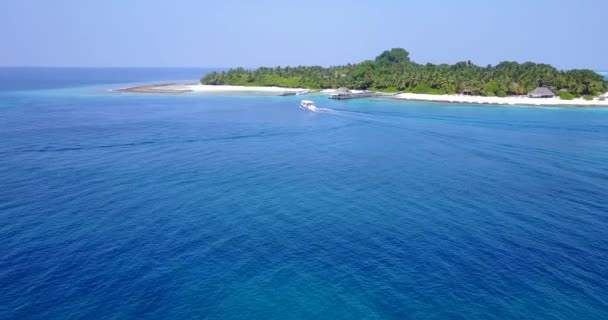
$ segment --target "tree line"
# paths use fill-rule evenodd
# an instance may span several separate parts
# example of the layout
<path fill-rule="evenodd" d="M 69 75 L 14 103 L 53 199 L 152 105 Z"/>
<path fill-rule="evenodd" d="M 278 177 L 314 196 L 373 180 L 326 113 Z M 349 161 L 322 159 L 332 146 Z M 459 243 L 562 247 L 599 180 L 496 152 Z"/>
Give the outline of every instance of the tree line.
<path fill-rule="evenodd" d="M 602 76 L 591 70 L 582 69 L 562 71 L 548 64 L 506 62 L 502 62 L 495 66 L 489 65 L 485 67 L 477 66 L 469 61 L 452 64 L 418 64 L 410 60 L 409 53 L 402 48 L 395 48 L 384 52 L 374 59 L 355 64 L 328 67 L 314 66 L 280 67 L 271 68 L 263 67 L 253 70 L 237 68 L 222 72 L 213 72 L 206 75 L 201 79 L 201 84 L 216 85 L 272 86 L 318 89 L 346 87 L 354 89 L 385 91 L 401 91 L 417 93 L 450 94 L 465 92 L 475 95 L 494 96 L 523 95 L 542 85 L 560 93 L 566 93 L 573 96 L 598 95 L 608 91 L 608 82 Z"/>

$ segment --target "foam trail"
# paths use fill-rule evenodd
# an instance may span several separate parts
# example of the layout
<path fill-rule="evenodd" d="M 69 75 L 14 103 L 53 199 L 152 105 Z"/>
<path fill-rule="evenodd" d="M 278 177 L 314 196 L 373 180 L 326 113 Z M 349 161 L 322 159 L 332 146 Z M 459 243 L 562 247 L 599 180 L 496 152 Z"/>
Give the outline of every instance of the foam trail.
<path fill-rule="evenodd" d="M 381 115 L 377 115 L 366 113 L 355 112 L 346 110 L 339 110 L 328 108 L 317 107 L 315 110 L 309 110 L 312 112 L 319 113 L 323 113 L 335 115 L 346 118 L 349 118 L 356 121 L 375 122 L 389 124 L 395 124 L 400 122 L 403 120 L 401 117 L 397 116 L 393 118 Z"/>
<path fill-rule="evenodd" d="M 337 111 L 333 109 L 327 108 L 318 108 L 312 112 L 323 113 L 330 113 L 334 114 L 338 112 Z"/>
<path fill-rule="evenodd" d="M 384 116 L 380 116 L 366 113 L 362 113 L 345 110 L 338 110 L 327 108 L 318 108 L 313 112 L 324 113 L 328 113 L 355 120 L 363 121 L 382 122 L 387 122 L 386 119 L 380 119 Z"/>

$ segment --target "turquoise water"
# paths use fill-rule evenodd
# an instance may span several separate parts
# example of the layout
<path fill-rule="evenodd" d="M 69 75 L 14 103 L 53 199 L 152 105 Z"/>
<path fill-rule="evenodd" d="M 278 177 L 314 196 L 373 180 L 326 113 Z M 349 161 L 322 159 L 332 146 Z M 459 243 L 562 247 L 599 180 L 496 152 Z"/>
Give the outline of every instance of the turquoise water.
<path fill-rule="evenodd" d="M 328 111 L 314 114 L 297 109 L 299 97 L 182 95 L 168 96 L 117 94 L 106 91 L 116 83 L 195 78 L 200 71 L 146 71 L 132 79 L 133 72 L 106 70 L 101 75 L 83 70 L 60 84 L 52 82 L 66 71 L 58 68 L 42 80 L 33 78 L 0 93 L 0 272 L 0 319 L 130 318 L 189 319 L 608 319 L 608 112 L 602 109 L 499 107 L 371 100 L 332 101 L 320 96 L 309 97 Z"/>

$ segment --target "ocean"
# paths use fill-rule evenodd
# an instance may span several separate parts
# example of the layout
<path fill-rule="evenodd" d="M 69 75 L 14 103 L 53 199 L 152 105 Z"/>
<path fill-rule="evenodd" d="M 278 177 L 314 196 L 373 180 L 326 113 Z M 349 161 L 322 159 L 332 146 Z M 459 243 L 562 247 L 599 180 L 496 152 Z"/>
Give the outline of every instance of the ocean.
<path fill-rule="evenodd" d="M 322 96 L 306 96 L 327 110 L 316 114 L 298 109 L 299 97 L 228 95 L 150 95 L 115 93 L 107 90 L 131 84 L 197 79 L 206 69 L 110 69 L 14 68 L 0 70 L 0 319 L 546 319 L 608 319 L 608 110 L 595 108 L 560 108 L 477 106 L 383 100 L 332 101 Z"/>

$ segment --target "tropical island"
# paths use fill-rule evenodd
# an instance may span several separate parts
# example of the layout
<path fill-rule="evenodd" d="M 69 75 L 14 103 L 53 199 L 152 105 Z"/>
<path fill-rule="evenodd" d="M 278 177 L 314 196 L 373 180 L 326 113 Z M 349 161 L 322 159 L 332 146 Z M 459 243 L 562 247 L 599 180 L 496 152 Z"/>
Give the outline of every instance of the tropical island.
<path fill-rule="evenodd" d="M 320 66 L 277 67 L 273 68 L 262 67 L 254 70 L 247 70 L 243 68 L 237 68 L 222 72 L 209 73 L 201 79 L 201 84 L 214 85 L 268 86 L 295 88 L 326 89 L 344 87 L 355 89 L 377 91 L 400 91 L 424 94 L 453 94 L 465 92 L 474 95 L 505 97 L 511 95 L 524 95 L 539 87 L 546 87 L 559 92 L 566 97 L 572 96 L 599 95 L 608 91 L 608 82 L 599 74 L 591 70 L 578 70 L 560 71 L 548 64 L 503 62 L 495 66 L 480 67 L 468 61 L 454 64 L 418 64 L 410 60 L 408 50 L 395 48 L 384 52 L 373 60 L 369 60 L 356 64 L 350 64 L 325 68 Z"/>
<path fill-rule="evenodd" d="M 489 65 L 485 67 L 478 66 L 468 61 L 452 64 L 419 64 L 410 60 L 409 52 L 399 47 L 383 52 L 373 60 L 369 60 L 359 63 L 328 67 L 315 66 L 277 67 L 272 68 L 264 67 L 253 70 L 242 68 L 236 68 L 221 72 L 213 72 L 205 75 L 200 81 L 202 85 L 225 86 L 302 88 L 311 89 L 334 89 L 344 87 L 353 89 L 386 92 L 402 92 L 406 94 L 431 95 L 456 95 L 490 97 L 513 97 L 532 96 L 536 89 L 538 98 L 551 98 L 558 96 L 560 100 L 571 100 L 579 98 L 589 101 L 605 101 L 604 93 L 608 91 L 608 82 L 599 74 L 591 70 L 579 69 L 563 71 L 547 64 L 507 62 L 501 62 L 495 66 Z"/>
<path fill-rule="evenodd" d="M 198 83 L 182 84 L 166 83 L 114 89 L 119 92 L 153 94 L 222 94 L 289 95 L 313 93 L 328 94 L 330 98 L 350 98 L 350 96 L 371 97 L 451 103 L 537 106 L 583 106 L 608 107 L 608 82 L 604 76 L 594 71 L 586 69 L 560 70 L 548 64 L 507 62 L 481 67 L 467 61 L 454 64 L 419 64 L 411 61 L 407 51 L 399 47 L 383 52 L 373 60 L 364 61 L 360 63 L 329 67 L 313 66 L 281 67 L 263 67 L 252 70 L 240 67 L 204 75 Z"/>

